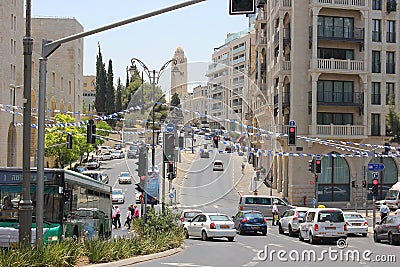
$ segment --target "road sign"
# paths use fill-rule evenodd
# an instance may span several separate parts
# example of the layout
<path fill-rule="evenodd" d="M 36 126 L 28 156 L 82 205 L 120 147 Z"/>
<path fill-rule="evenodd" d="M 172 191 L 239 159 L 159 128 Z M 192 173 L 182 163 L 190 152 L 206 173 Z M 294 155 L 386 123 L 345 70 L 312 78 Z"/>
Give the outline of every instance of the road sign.
<path fill-rule="evenodd" d="M 172 199 L 174 198 L 174 193 L 169 193 L 169 198 Z"/>
<path fill-rule="evenodd" d="M 289 122 L 289 126 L 296 126 L 296 124 L 294 120 L 290 120 Z"/>
<path fill-rule="evenodd" d="M 167 132 L 171 132 L 170 133 L 174 131 L 174 124 L 170 123 L 168 123 L 166 127 Z"/>
<path fill-rule="evenodd" d="M 310 185 L 314 185 L 315 183 L 315 181 L 314 180 L 310 180 Z"/>
<path fill-rule="evenodd" d="M 383 171 L 384 169 L 384 164 L 382 163 L 369 163 L 368 166 L 368 170 L 371 171 Z"/>
<path fill-rule="evenodd" d="M 312 200 L 312 204 L 316 205 L 314 204 L 316 204 L 316 199 L 314 197 Z"/>
<path fill-rule="evenodd" d="M 379 173 L 377 172 L 373 172 L 372 175 L 373 178 L 379 178 Z"/>

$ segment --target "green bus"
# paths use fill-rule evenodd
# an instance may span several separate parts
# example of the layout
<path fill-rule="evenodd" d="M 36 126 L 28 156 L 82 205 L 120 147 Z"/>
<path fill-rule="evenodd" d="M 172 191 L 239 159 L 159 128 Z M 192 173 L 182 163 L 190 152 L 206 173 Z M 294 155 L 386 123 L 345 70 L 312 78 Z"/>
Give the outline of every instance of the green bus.
<path fill-rule="evenodd" d="M 43 237 L 45 244 L 51 242 L 56 242 L 64 238 L 70 237 L 75 239 L 82 238 L 90 239 L 99 238 L 110 238 L 112 229 L 112 207 L 111 194 L 112 190 L 110 186 L 79 173 L 73 171 L 58 169 L 44 169 L 44 176 Z M 22 196 L 22 168 L 0 168 L 0 247 L 13 247 L 18 245 L 19 235 L 19 211 L 18 206 Z M 36 183 L 37 169 L 31 169 L 31 181 L 30 185 L 31 199 L 34 207 L 32 217 L 32 243 L 34 243 L 36 238 Z"/>

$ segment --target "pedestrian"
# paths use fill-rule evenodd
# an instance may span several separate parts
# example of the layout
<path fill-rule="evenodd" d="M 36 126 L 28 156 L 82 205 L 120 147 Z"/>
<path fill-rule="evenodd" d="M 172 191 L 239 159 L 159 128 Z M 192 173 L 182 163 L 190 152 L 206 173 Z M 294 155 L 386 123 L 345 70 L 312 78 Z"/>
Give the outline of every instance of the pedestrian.
<path fill-rule="evenodd" d="M 380 211 L 381 221 L 387 216 L 390 211 L 387 205 L 386 206 L 386 202 L 383 202 L 380 208 Z"/>
<path fill-rule="evenodd" d="M 245 163 L 242 163 L 241 166 L 242 174 L 244 174 L 245 168 Z"/>
<path fill-rule="evenodd" d="M 273 220 L 272 225 L 277 225 L 279 216 L 279 211 L 276 200 L 274 203 L 273 201 L 272 212 L 273 216 Z"/>
<path fill-rule="evenodd" d="M 131 225 L 132 215 L 131 211 L 131 207 L 128 207 L 128 210 L 126 215 L 126 219 L 124 225 L 125 227 L 126 225 L 127 229 L 130 229 Z"/>
<path fill-rule="evenodd" d="M 140 214 L 139 213 L 139 209 L 136 204 L 133 206 L 134 210 L 133 219 L 135 219 L 139 218 Z"/>
<path fill-rule="evenodd" d="M 114 229 L 118 228 L 117 227 L 116 222 L 116 211 L 114 206 L 112 206 L 112 224 L 114 225 Z"/>
<path fill-rule="evenodd" d="M 115 209 L 115 214 L 116 212 L 115 219 L 115 227 L 117 228 L 121 228 L 121 221 L 120 219 L 121 213 L 120 209 L 116 204 Z"/>

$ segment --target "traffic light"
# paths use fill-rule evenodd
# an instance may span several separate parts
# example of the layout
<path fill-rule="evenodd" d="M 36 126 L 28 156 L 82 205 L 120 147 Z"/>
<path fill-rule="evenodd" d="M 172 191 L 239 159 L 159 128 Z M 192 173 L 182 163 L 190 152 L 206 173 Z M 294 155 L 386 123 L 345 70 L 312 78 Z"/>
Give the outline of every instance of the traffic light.
<path fill-rule="evenodd" d="M 173 162 L 168 162 L 168 173 L 173 173 L 174 171 L 174 166 Z"/>
<path fill-rule="evenodd" d="M 311 173 L 315 173 L 315 158 L 312 158 L 312 159 L 308 161 L 308 169 Z"/>
<path fill-rule="evenodd" d="M 175 134 L 173 133 L 165 133 L 164 136 L 164 140 L 163 144 L 164 150 L 164 162 L 169 162 L 174 160 L 175 148 Z"/>
<path fill-rule="evenodd" d="M 367 187 L 367 183 L 366 180 L 363 180 L 362 183 L 363 188 L 366 188 Z"/>
<path fill-rule="evenodd" d="M 139 148 L 139 153 L 138 162 L 135 163 L 138 165 L 138 169 L 137 170 L 138 172 L 138 176 L 141 177 L 146 175 L 146 163 L 147 159 L 146 154 L 146 148 L 142 147 Z"/>
<path fill-rule="evenodd" d="M 288 141 L 288 145 L 291 146 L 295 146 L 296 144 L 296 126 L 289 126 Z"/>
<path fill-rule="evenodd" d="M 232 15 L 233 15 L 254 14 L 256 10 L 255 9 L 255 0 L 230 0 L 229 3 L 229 14 Z"/>
<path fill-rule="evenodd" d="M 218 148 L 219 138 L 216 134 L 213 138 L 213 143 L 214 141 L 215 148 Z"/>
<path fill-rule="evenodd" d="M 73 142 L 73 138 L 71 134 L 68 134 L 67 137 L 67 149 L 72 149 Z"/>
<path fill-rule="evenodd" d="M 321 173 L 322 167 L 322 160 L 320 159 L 316 159 L 315 162 L 315 173 L 319 173 L 317 174 Z"/>
<path fill-rule="evenodd" d="M 373 196 L 376 196 L 378 192 L 378 187 L 379 183 L 378 179 L 374 178 L 372 181 L 372 189 L 371 189 Z"/>
<path fill-rule="evenodd" d="M 96 126 L 94 124 L 94 120 L 89 120 L 87 127 L 87 143 L 90 144 L 95 144 L 96 142 L 96 135 L 95 137 L 96 131 Z"/>

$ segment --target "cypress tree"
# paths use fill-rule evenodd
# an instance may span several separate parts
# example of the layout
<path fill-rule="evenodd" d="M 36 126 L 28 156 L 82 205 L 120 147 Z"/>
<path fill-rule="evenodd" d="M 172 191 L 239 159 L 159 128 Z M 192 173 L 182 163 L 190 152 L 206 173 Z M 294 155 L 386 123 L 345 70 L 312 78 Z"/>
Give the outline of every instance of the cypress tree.
<path fill-rule="evenodd" d="M 115 108 L 117 112 L 122 110 L 122 86 L 120 78 L 118 78 L 117 83 L 117 93 L 115 101 Z"/>
<path fill-rule="evenodd" d="M 108 68 L 106 80 L 105 109 L 107 114 L 111 114 L 115 112 L 115 92 L 113 84 L 113 75 L 112 60 L 110 59 L 108 64 Z"/>
<path fill-rule="evenodd" d="M 98 49 L 99 49 L 97 57 L 96 66 L 96 90 L 95 107 L 98 114 L 104 114 L 106 111 L 105 107 L 106 93 L 106 83 L 105 66 L 103 62 L 100 46 L 99 44 Z"/>

